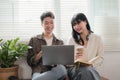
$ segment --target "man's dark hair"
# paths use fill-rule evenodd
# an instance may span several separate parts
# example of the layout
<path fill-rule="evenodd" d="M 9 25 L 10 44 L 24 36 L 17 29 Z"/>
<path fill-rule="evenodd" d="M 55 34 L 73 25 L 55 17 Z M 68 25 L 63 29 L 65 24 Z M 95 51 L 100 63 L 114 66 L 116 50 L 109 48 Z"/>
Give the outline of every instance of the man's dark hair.
<path fill-rule="evenodd" d="M 54 20 L 55 17 L 53 13 L 49 11 L 47 12 L 42 13 L 41 17 L 40 18 L 42 23 L 44 19 L 44 18 L 49 17 L 53 18 Z"/>

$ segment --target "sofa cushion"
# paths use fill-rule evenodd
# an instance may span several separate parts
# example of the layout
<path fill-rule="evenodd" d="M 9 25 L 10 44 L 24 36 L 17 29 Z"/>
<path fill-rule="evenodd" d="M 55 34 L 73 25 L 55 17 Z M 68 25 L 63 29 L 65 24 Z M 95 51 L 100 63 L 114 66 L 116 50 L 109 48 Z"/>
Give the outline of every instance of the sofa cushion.
<path fill-rule="evenodd" d="M 22 57 L 15 62 L 15 64 L 19 65 L 18 74 L 19 79 L 31 79 L 32 71 L 31 67 L 27 64 L 26 56 Z"/>

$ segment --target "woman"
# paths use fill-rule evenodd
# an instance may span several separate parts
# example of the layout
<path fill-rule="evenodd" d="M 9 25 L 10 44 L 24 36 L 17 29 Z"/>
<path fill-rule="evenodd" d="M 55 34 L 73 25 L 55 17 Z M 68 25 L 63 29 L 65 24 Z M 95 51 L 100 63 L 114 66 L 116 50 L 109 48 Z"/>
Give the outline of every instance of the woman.
<path fill-rule="evenodd" d="M 90 63 L 89 67 L 87 64 L 87 66 L 83 65 L 78 67 L 75 66 L 70 68 L 68 71 L 69 78 L 72 80 L 100 80 L 100 77 L 98 73 L 94 68 L 100 66 L 102 64 L 103 58 L 104 49 L 103 48 L 103 43 L 100 37 L 101 36 L 99 36 L 95 34 L 91 30 L 89 23 L 86 17 L 83 13 L 79 13 L 75 15 L 74 15 L 71 21 L 72 29 L 72 37 L 69 39 L 68 44 L 71 45 L 75 45 L 75 47 L 79 47 L 77 46 L 84 48 L 83 50 L 83 54 L 79 54 L 80 50 L 79 52 L 78 50 L 76 54 L 75 52 L 75 59 L 79 60 L 77 59 L 82 60 L 79 58 L 81 58 L 88 63 Z M 78 57 L 76 57 L 77 54 Z"/>

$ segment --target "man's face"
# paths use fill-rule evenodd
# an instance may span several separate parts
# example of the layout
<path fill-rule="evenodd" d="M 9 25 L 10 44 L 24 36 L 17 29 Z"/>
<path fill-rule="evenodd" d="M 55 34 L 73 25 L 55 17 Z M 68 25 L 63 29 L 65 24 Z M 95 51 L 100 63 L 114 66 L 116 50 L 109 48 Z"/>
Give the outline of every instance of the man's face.
<path fill-rule="evenodd" d="M 50 34 L 51 34 L 54 28 L 54 19 L 50 17 L 46 17 L 46 19 L 45 17 L 42 23 L 42 25 L 44 29 L 45 33 Z"/>

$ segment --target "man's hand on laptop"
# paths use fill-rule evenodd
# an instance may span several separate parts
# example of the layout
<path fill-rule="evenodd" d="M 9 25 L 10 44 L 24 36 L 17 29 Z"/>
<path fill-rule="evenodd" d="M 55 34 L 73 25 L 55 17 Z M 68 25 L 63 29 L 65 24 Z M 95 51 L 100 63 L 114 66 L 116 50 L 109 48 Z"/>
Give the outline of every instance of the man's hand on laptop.
<path fill-rule="evenodd" d="M 51 65 L 51 67 L 56 67 L 58 65 Z"/>
<path fill-rule="evenodd" d="M 36 56 L 35 60 L 38 61 L 42 56 L 42 51 L 40 51 Z"/>

